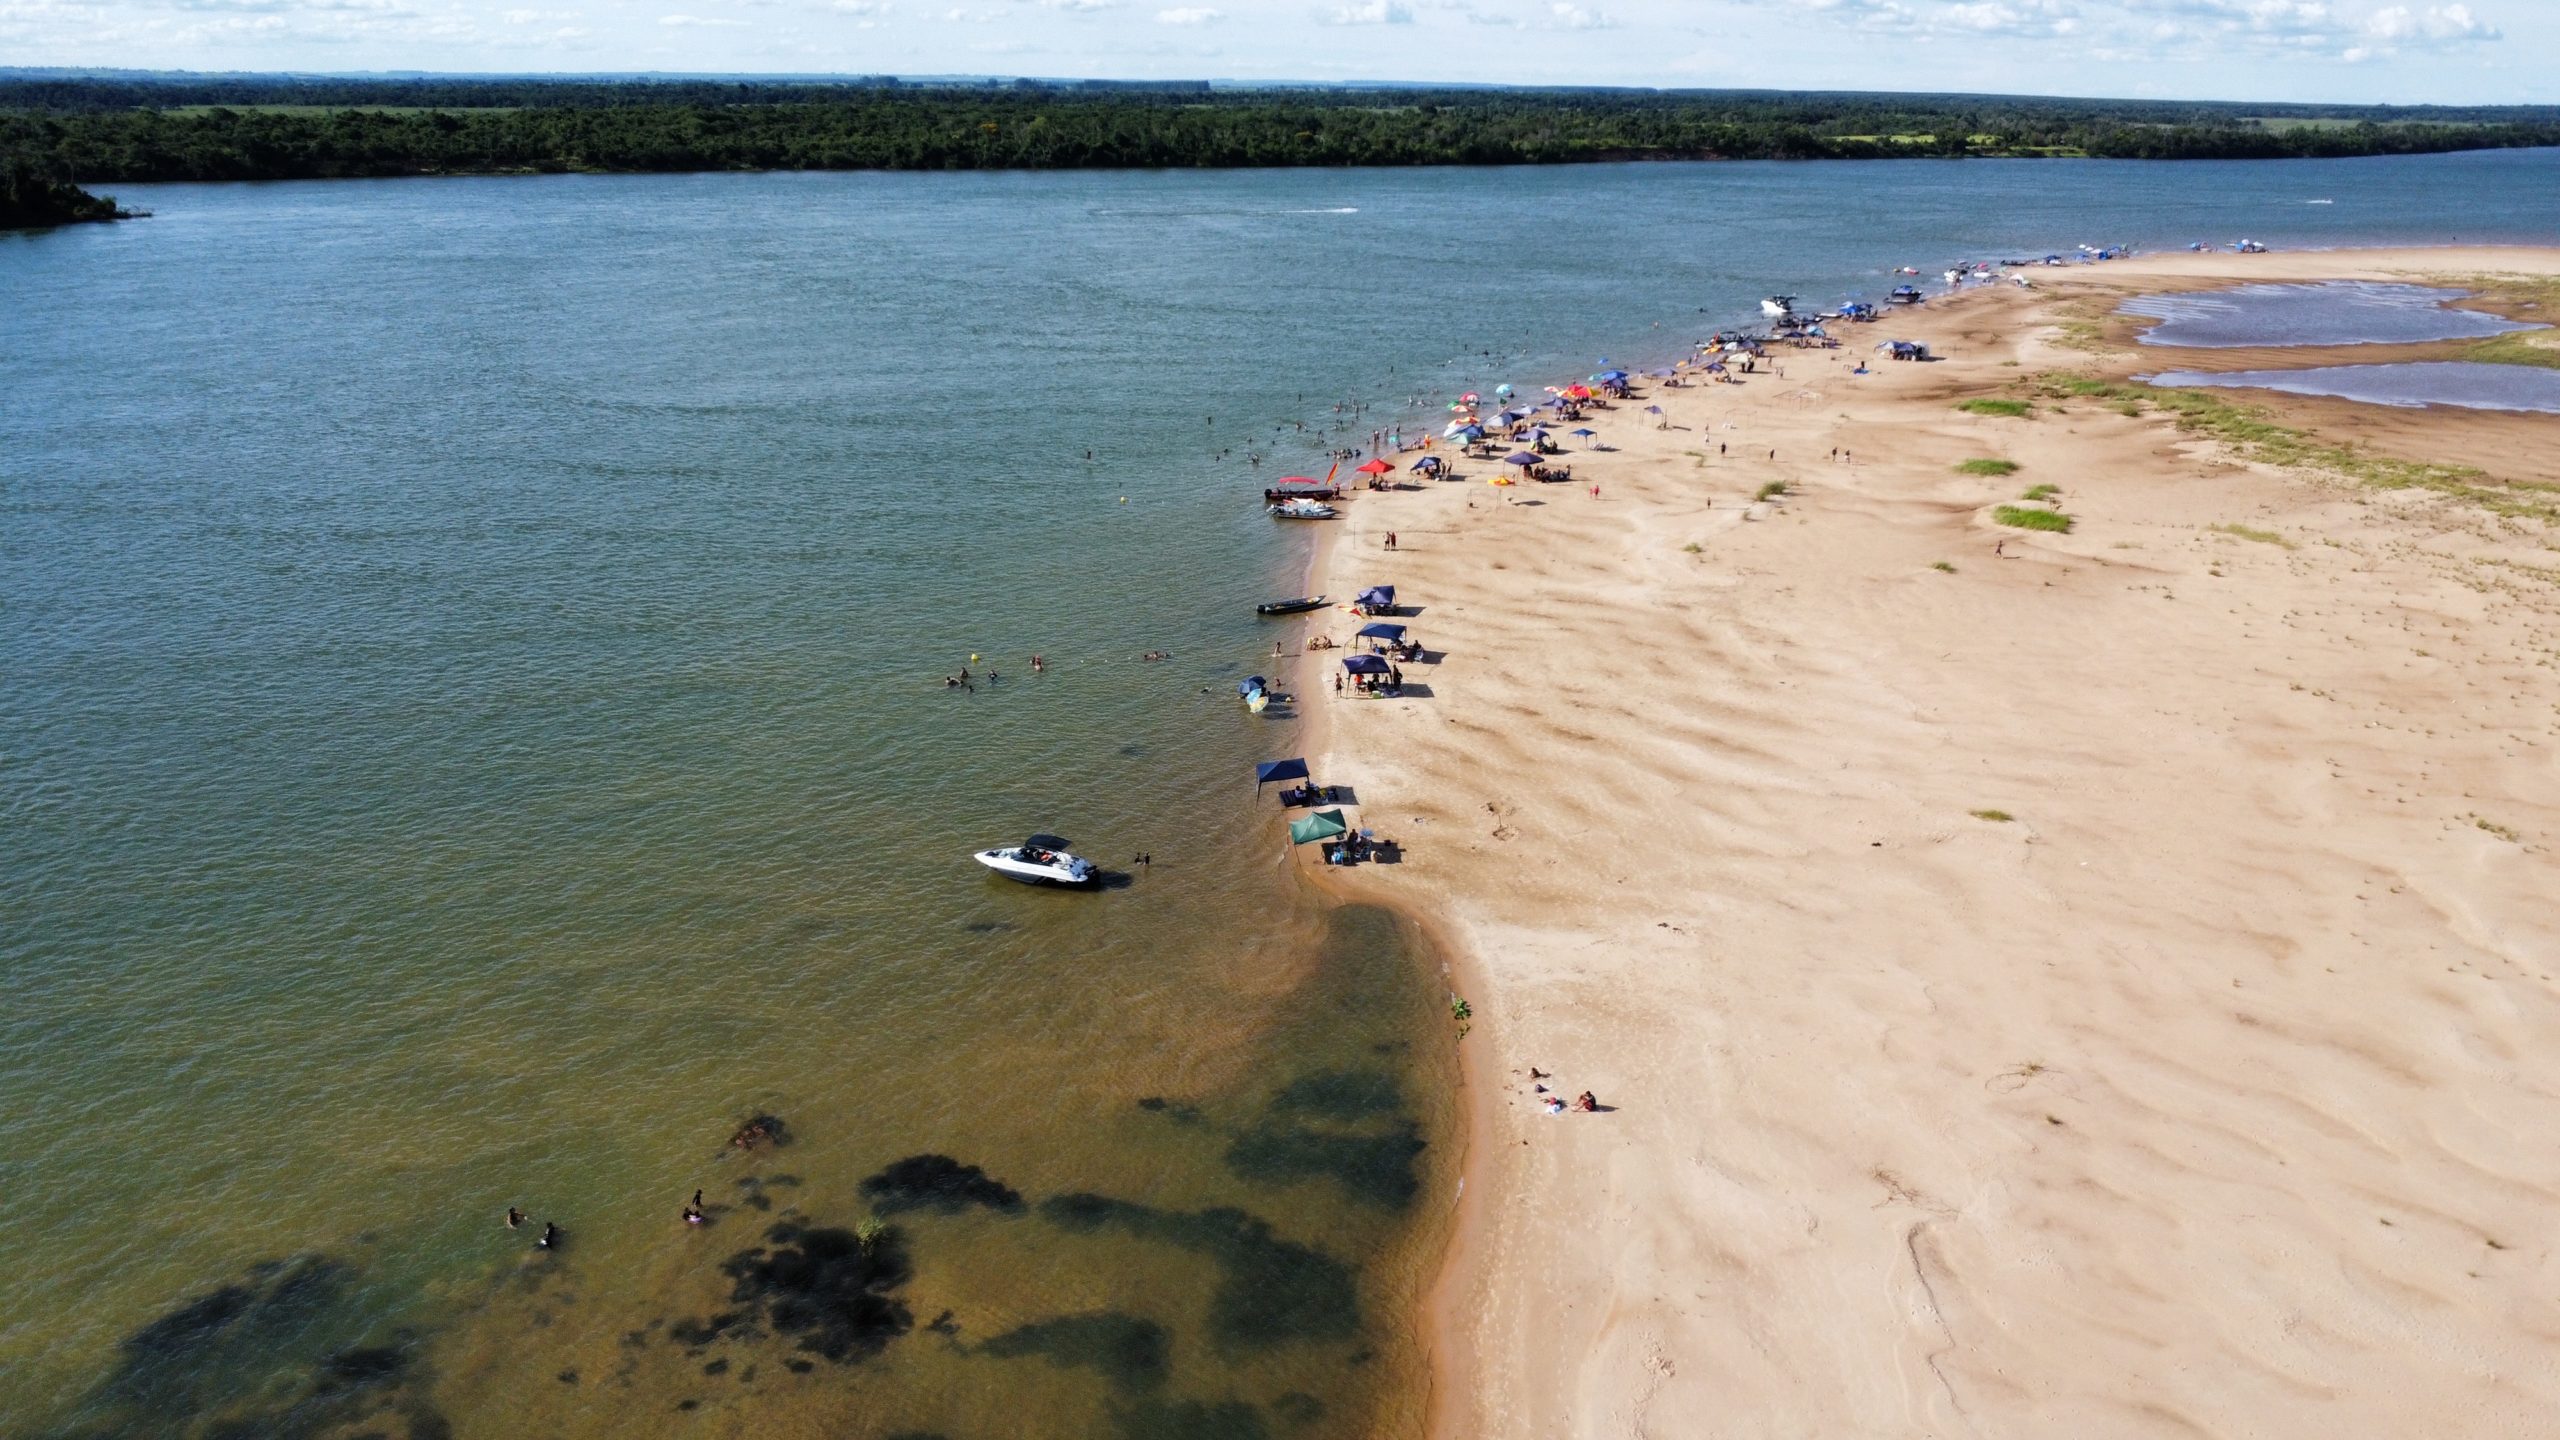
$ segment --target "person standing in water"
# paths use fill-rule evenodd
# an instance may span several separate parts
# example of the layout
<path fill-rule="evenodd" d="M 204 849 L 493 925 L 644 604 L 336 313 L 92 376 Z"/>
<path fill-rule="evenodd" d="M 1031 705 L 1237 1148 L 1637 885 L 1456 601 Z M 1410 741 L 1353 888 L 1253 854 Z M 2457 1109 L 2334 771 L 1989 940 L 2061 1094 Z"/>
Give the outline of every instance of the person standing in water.
<path fill-rule="evenodd" d="M 557 1248 L 560 1231 L 555 1223 L 546 1222 L 543 1232 L 536 1243 L 538 1248 L 551 1249 Z"/>

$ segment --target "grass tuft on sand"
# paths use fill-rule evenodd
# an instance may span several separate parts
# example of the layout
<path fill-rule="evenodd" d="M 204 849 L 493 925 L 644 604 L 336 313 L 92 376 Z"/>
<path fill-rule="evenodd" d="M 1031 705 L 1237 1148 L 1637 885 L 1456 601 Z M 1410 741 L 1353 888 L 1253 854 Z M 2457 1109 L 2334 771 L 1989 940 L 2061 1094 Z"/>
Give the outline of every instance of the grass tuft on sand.
<path fill-rule="evenodd" d="M 1986 808 L 1970 810 L 1969 814 L 1973 817 L 1987 822 L 2006 823 L 2013 821 L 2014 817 L 2007 812 L 1997 809 Z"/>
<path fill-rule="evenodd" d="M 2020 468 L 2016 462 L 2004 459 L 1990 458 L 1976 458 L 1963 461 L 1955 467 L 1957 473 L 1981 476 L 2006 476 L 2014 473 Z"/>
<path fill-rule="evenodd" d="M 1788 491 L 1788 482 L 1781 480 L 1772 480 L 1761 486 L 1757 492 L 1756 499 L 1766 501 L 1785 495 Z"/>
<path fill-rule="evenodd" d="M 1931 568 L 1942 573 L 1952 574 L 1957 573 L 1957 568 L 1952 563 L 1943 560 L 1933 562 Z"/>
<path fill-rule="evenodd" d="M 2073 526 L 2072 517 L 2057 511 L 2004 504 L 1994 509 L 1993 518 L 1997 523 L 2017 528 L 2054 533 L 2069 533 Z"/>
<path fill-rule="evenodd" d="M 2012 399 L 1978 398 L 1962 402 L 1955 407 L 1962 412 L 1978 415 L 2019 418 L 2029 416 L 2032 408 L 2028 402 Z"/>
<path fill-rule="evenodd" d="M 2234 523 L 2212 525 L 2209 529 L 2213 532 L 2259 543 L 2275 545 L 2288 550 L 2298 548 L 2278 533 Z"/>
<path fill-rule="evenodd" d="M 2060 486 L 2049 483 L 2043 483 L 2031 487 L 2022 494 L 2021 499 L 2031 502 L 2050 500 L 2060 493 Z"/>

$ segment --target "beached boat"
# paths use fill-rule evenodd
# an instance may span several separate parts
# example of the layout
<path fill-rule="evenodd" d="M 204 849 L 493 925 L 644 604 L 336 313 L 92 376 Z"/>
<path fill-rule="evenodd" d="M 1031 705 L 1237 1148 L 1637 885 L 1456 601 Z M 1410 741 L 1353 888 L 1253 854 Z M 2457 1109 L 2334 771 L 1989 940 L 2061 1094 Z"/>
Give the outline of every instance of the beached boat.
<path fill-rule="evenodd" d="M 1793 304 L 1797 297 L 1792 295 L 1774 295 L 1763 299 L 1761 305 L 1764 315 L 1775 318 L 1793 315 Z"/>
<path fill-rule="evenodd" d="M 1090 862 L 1065 851 L 1063 841 L 1053 836 L 1033 835 L 1018 847 L 1001 847 L 976 852 L 972 858 L 998 874 L 1022 883 L 1073 888 L 1098 884 L 1100 871 Z"/>
<path fill-rule="evenodd" d="M 1321 520 L 1335 518 L 1338 513 L 1334 507 L 1319 501 L 1303 499 L 1290 499 L 1269 505 L 1267 513 L 1276 518 L 1296 520 Z"/>
<path fill-rule="evenodd" d="M 1923 299 L 1922 292 L 1915 287 L 1906 285 L 1897 288 L 1891 292 L 1889 299 L 1896 304 L 1917 304 Z"/>
<path fill-rule="evenodd" d="M 1327 602 L 1327 596 L 1319 595 L 1261 603 L 1256 606 L 1257 613 L 1266 616 L 1282 616 L 1306 612 L 1322 608 Z"/>

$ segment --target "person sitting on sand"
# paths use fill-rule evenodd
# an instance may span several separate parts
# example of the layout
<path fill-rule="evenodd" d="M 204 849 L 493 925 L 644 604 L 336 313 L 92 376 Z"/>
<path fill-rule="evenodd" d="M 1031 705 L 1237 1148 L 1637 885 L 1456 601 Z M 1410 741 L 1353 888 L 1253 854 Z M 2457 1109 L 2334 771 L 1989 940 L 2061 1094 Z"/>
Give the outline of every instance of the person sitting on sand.
<path fill-rule="evenodd" d="M 1594 1093 L 1586 1090 L 1578 1096 L 1575 1102 L 1575 1107 L 1585 1113 L 1596 1113 L 1598 1106 Z"/>

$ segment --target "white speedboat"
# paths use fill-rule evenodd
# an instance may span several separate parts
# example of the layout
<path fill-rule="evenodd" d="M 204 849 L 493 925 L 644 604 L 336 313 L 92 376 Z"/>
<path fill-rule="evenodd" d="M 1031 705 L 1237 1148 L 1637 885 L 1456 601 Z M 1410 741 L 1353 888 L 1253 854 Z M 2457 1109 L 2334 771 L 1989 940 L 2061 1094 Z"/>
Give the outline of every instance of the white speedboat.
<path fill-rule="evenodd" d="M 1774 295 L 1763 299 L 1761 305 L 1764 315 L 1775 318 L 1790 316 L 1793 312 L 1793 303 L 1797 297 L 1790 295 Z"/>
<path fill-rule="evenodd" d="M 1034 836 L 1019 846 L 994 848 L 974 853 L 974 860 L 1001 875 L 1026 884 L 1084 888 L 1098 883 L 1099 872 L 1091 862 L 1067 852 L 1061 843 L 1048 843 L 1056 837 Z"/>
<path fill-rule="evenodd" d="M 1338 512 L 1332 506 L 1313 500 L 1293 499 L 1271 505 L 1267 512 L 1275 518 L 1297 520 L 1321 520 L 1335 518 Z"/>

